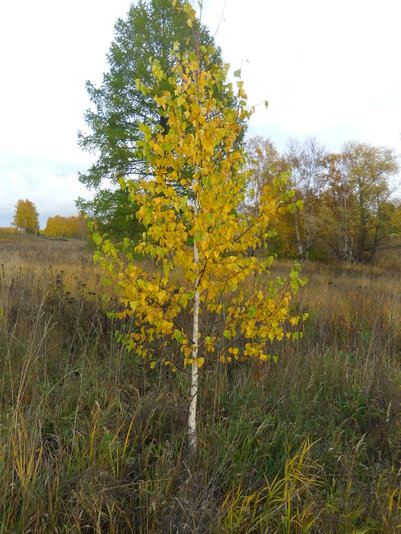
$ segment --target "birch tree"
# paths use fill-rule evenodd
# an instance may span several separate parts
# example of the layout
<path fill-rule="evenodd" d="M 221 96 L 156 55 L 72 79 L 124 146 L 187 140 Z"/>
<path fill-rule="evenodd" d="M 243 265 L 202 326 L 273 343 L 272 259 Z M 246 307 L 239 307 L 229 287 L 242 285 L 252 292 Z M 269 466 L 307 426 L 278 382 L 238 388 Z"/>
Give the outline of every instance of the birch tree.
<path fill-rule="evenodd" d="M 302 145 L 294 139 L 290 139 L 287 150 L 286 155 L 289 164 L 292 168 L 292 183 L 296 192 L 297 197 L 301 199 L 303 204 L 302 212 L 296 207 L 294 211 L 294 223 L 298 255 L 299 259 L 303 259 L 308 260 L 313 243 L 316 236 L 318 227 L 317 204 L 318 197 L 323 188 L 324 176 L 325 168 L 324 164 L 326 152 L 323 146 L 313 137 L 307 137 Z"/>
<path fill-rule="evenodd" d="M 236 92 L 227 81 L 227 66 L 210 64 L 203 68 L 200 64 L 197 51 L 180 55 L 175 47 L 173 73 L 165 84 L 166 75 L 157 59 L 152 62 L 153 84 L 147 85 L 138 80 L 138 88 L 144 93 L 156 93 L 156 103 L 164 113 L 167 129 L 143 124 L 139 126 L 144 138 L 138 142 L 138 151 L 148 167 L 147 178 L 139 182 L 126 179 L 120 179 L 121 187 L 128 189 L 130 199 L 138 205 L 137 217 L 145 229 L 141 241 L 135 246 L 126 238 L 124 258 L 110 240 L 99 235 L 94 236 L 99 248 L 96 259 L 101 261 L 117 285 L 124 310 L 116 315 L 120 318 L 132 316 L 134 327 L 124 340 L 130 350 L 148 360 L 152 368 L 161 364 L 173 370 L 190 369 L 190 389 L 188 423 L 189 448 L 194 455 L 197 449 L 196 418 L 200 370 L 208 359 L 218 359 L 222 362 L 255 358 L 267 362 L 271 357 L 271 341 L 299 335 L 285 330 L 285 324 L 296 325 L 300 318 L 290 314 L 290 300 L 300 284 L 298 269 L 291 270 L 288 280 L 268 277 L 272 258 L 258 259 L 249 254 L 272 232 L 280 199 L 269 186 L 264 188 L 256 215 L 251 219 L 241 214 L 240 207 L 243 202 L 246 180 L 246 161 L 244 152 L 237 142 L 243 124 L 250 115 L 242 82 L 238 82 Z M 147 270 L 134 262 L 133 252 L 152 258 L 154 267 Z M 213 57 L 213 48 L 200 50 L 203 58 Z M 200 319 L 206 314 L 213 317 L 206 329 Z M 194 12 L 188 9 L 188 25 L 193 21 Z M 235 96 L 238 105 L 234 110 L 230 104 Z M 159 92 L 159 85 L 168 88 Z"/>

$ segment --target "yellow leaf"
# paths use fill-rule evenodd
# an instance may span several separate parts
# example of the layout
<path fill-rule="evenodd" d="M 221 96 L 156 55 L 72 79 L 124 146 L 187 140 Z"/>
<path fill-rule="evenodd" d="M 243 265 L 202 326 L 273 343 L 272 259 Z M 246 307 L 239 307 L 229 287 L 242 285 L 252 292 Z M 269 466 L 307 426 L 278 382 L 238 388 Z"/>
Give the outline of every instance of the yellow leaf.
<path fill-rule="evenodd" d="M 204 362 L 205 361 L 203 357 L 199 357 L 201 358 L 197 358 L 196 361 L 197 367 L 200 368 L 203 366 Z"/>

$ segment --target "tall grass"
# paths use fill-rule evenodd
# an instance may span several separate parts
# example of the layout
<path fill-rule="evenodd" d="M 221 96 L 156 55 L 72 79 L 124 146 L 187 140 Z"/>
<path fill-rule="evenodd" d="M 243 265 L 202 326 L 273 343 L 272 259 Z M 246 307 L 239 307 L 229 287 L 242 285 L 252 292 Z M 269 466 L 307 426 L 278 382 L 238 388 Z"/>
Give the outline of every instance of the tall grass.
<path fill-rule="evenodd" d="M 293 305 L 310 313 L 302 341 L 277 344 L 272 350 L 278 355 L 277 363 L 225 367 L 212 363 L 202 369 L 199 420 L 199 455 L 195 462 L 188 456 L 186 434 L 188 378 L 183 372 L 174 375 L 162 368 L 151 370 L 116 341 L 116 331 L 123 327 L 107 317 L 106 310 L 116 306 L 111 287 L 106 296 L 101 288 L 101 278 L 83 244 L 9 235 L 0 245 L 0 532 L 245 532 L 395 532 L 401 528 L 401 280 L 397 272 L 382 271 L 379 267 L 329 267 L 307 264 L 303 271 L 310 280 Z M 286 263 L 276 263 L 274 274 L 288 269 Z"/>

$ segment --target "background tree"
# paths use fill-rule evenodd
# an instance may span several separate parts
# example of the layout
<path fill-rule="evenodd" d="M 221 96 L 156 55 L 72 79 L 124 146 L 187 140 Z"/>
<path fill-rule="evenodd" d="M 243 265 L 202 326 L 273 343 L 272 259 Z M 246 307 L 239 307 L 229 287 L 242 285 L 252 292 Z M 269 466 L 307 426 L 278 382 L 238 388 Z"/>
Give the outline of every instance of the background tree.
<path fill-rule="evenodd" d="M 257 213 L 263 191 L 266 186 L 272 186 L 275 179 L 281 174 L 288 173 L 290 169 L 287 161 L 279 152 L 270 138 L 265 138 L 257 136 L 250 139 L 247 143 L 246 147 L 248 159 L 248 167 L 250 171 L 246 187 L 245 208 L 248 212 L 253 214 Z"/>
<path fill-rule="evenodd" d="M 17 203 L 15 209 L 14 218 L 12 224 L 15 227 L 23 230 L 29 234 L 34 234 L 38 233 L 39 229 L 39 216 L 38 212 L 34 203 L 29 200 L 24 200 L 20 199 Z"/>
<path fill-rule="evenodd" d="M 325 187 L 319 198 L 318 212 L 319 216 L 318 225 L 318 236 L 320 241 L 329 248 L 328 257 L 332 252 L 339 261 L 354 261 L 355 257 L 355 245 L 358 223 L 357 203 L 352 184 L 348 178 L 347 171 L 345 165 L 343 154 L 339 153 L 331 153 L 326 156 L 324 162 L 326 168 L 325 175 Z"/>
<path fill-rule="evenodd" d="M 345 144 L 341 153 L 327 155 L 326 160 L 326 184 L 319 200 L 319 237 L 341 261 L 372 261 L 379 246 L 383 246 L 393 233 L 396 207 L 391 198 L 392 190 L 389 179 L 399 171 L 398 159 L 393 150 L 353 141 Z"/>
<path fill-rule="evenodd" d="M 391 213 L 391 237 L 396 237 L 400 238 L 401 236 L 401 202 L 398 198 L 393 204 L 393 208 L 394 208 Z"/>
<path fill-rule="evenodd" d="M 115 27 L 115 38 L 108 55 L 109 71 L 103 75 L 103 80 L 99 88 L 87 81 L 87 91 L 94 107 L 86 111 L 85 120 L 89 128 L 89 133 L 78 132 L 80 148 L 99 155 L 96 163 L 84 174 L 80 174 L 80 181 L 97 192 L 92 203 L 79 198 L 77 204 L 80 210 L 99 220 L 101 225 L 112 234 L 121 235 L 121 231 L 131 234 L 143 231 L 131 219 L 135 207 L 128 201 L 128 191 L 114 188 L 120 176 L 138 179 L 147 171 L 146 165 L 136 150 L 136 143 L 143 137 L 138 124 L 158 125 L 165 129 L 168 124 L 155 99 L 156 91 L 172 90 L 169 81 L 173 66 L 170 52 L 176 42 L 181 54 L 188 45 L 195 50 L 195 39 L 199 39 L 201 45 L 208 47 L 214 43 L 206 28 L 194 19 L 193 26 L 189 27 L 184 9 L 188 2 L 178 0 L 174 8 L 172 0 L 140 0 L 136 5 L 132 5 L 125 20 L 119 19 Z M 166 76 L 162 84 L 148 93 L 142 92 L 135 82 L 138 78 L 148 86 L 152 77 L 150 57 L 158 60 Z M 220 49 L 214 49 L 211 65 L 220 61 Z M 205 63 L 201 56 L 200 61 L 204 67 Z"/>
<path fill-rule="evenodd" d="M 274 188 L 278 177 L 284 178 L 281 182 L 281 192 L 287 194 L 287 201 L 292 199 L 292 193 L 290 181 L 286 179 L 291 175 L 291 169 L 288 161 L 278 150 L 271 139 L 259 136 L 249 139 L 246 146 L 247 154 L 247 165 L 249 172 L 246 185 L 246 191 L 244 204 L 243 208 L 246 214 L 253 216 L 257 215 L 263 192 L 266 186 Z M 284 205 L 278 208 L 276 223 L 276 233 L 269 238 L 268 249 L 269 253 L 279 254 L 282 256 L 295 256 L 295 236 L 293 220 L 294 214 L 288 209 L 284 209 Z M 292 211 L 297 208 L 292 203 Z"/>
<path fill-rule="evenodd" d="M 309 259 L 312 246 L 316 238 L 318 225 L 317 202 L 320 193 L 324 185 L 324 162 L 326 154 L 325 148 L 319 143 L 315 137 L 307 137 L 302 145 L 296 139 L 290 139 L 288 145 L 285 155 L 289 165 L 292 169 L 291 179 L 291 183 L 295 191 L 296 199 L 302 201 L 302 210 L 296 205 L 293 213 L 294 219 L 294 227 L 297 244 L 298 255 L 299 259 Z"/>
<path fill-rule="evenodd" d="M 375 147 L 371 145 L 354 141 L 343 145 L 343 156 L 347 179 L 352 188 L 355 196 L 358 231 L 355 241 L 354 260 L 359 261 L 368 261 L 372 260 L 381 241 L 389 235 L 390 230 L 388 206 L 391 193 L 390 178 L 399 172 L 400 168 L 398 158 L 392 149 L 381 147 Z"/>
<path fill-rule="evenodd" d="M 122 239 L 127 236 L 138 236 L 143 232 L 144 228 L 138 221 L 135 215 L 138 207 L 130 201 L 127 191 L 119 188 L 113 190 L 105 189 L 99 189 L 93 200 L 88 201 L 80 200 L 80 207 L 90 220 L 95 220 L 98 232 L 110 234 L 117 239 Z"/>

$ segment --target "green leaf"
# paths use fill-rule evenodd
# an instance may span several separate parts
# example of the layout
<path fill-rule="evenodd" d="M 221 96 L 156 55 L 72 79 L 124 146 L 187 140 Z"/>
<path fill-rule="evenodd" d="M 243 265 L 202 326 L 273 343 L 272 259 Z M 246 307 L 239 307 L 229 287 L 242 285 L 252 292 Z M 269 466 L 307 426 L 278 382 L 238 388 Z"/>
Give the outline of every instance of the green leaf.
<path fill-rule="evenodd" d="M 182 332 L 176 329 L 175 329 L 174 333 L 174 337 L 178 343 L 182 343 L 182 342 L 184 338 Z"/>
<path fill-rule="evenodd" d="M 119 183 L 120 186 L 123 191 L 126 189 L 127 185 L 126 181 L 125 181 L 124 177 L 121 177 L 118 179 Z"/>
<path fill-rule="evenodd" d="M 250 306 L 248 309 L 248 315 L 250 318 L 254 318 L 255 316 L 256 310 L 256 306 Z"/>
<path fill-rule="evenodd" d="M 240 78 L 241 76 L 241 69 L 236 69 L 238 70 L 234 71 L 233 75 L 235 76 L 233 77 Z"/>
<path fill-rule="evenodd" d="M 100 251 L 98 250 L 96 250 L 94 254 L 93 259 L 94 263 L 95 263 L 99 262 L 102 258 L 102 255 Z"/>
<path fill-rule="evenodd" d="M 92 235 L 92 238 L 95 244 L 98 246 L 100 245 L 102 241 L 102 237 L 96 232 L 95 231 Z"/>

